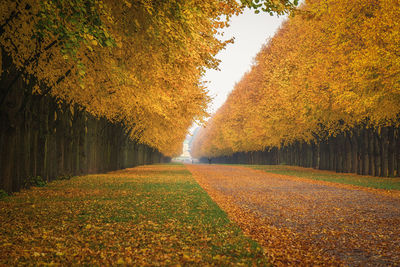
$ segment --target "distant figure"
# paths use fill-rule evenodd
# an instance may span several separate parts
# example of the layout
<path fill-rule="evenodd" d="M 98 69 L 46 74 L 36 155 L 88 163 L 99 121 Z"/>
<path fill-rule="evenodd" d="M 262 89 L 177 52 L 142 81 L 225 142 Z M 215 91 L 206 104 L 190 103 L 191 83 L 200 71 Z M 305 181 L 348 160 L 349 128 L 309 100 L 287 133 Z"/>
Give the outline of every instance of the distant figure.
<path fill-rule="evenodd" d="M 210 158 L 208 158 L 209 165 L 210 164 L 211 164 L 212 159 Z"/>

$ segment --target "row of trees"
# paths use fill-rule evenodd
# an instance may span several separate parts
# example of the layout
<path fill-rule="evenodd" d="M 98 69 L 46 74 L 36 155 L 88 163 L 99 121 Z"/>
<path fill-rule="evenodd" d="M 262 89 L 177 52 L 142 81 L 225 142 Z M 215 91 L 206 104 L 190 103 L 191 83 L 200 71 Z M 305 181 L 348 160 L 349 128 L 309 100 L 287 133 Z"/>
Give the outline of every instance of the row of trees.
<path fill-rule="evenodd" d="M 236 86 L 224 105 L 220 108 L 196 139 L 192 150 L 195 157 L 213 157 L 216 161 L 279 164 L 283 163 L 346 172 L 386 176 L 400 176 L 400 128 L 400 26 L 398 22 L 400 15 L 400 0 L 309 0 L 298 12 L 296 16 L 290 18 L 277 33 L 259 52 L 251 69 Z"/>
<path fill-rule="evenodd" d="M 24 97 L 17 94 L 7 96 L 7 104 L 15 104 L 5 114 L 3 106 L 0 113 L 0 184 L 2 189 L 8 192 L 18 191 L 22 188 L 41 181 L 50 181 L 55 179 L 68 178 L 75 175 L 110 171 L 145 164 L 168 162 L 169 158 L 164 156 L 158 151 L 148 146 L 131 141 L 121 124 L 113 124 L 103 118 L 99 119 L 75 107 L 64 104 L 59 104 L 52 98 L 48 96 L 30 95 Z"/>
<path fill-rule="evenodd" d="M 283 12 L 295 6 L 291 1 L 254 1 L 243 0 L 243 6 L 234 0 L 180 1 L 118 0 L 45 0 L 41 1 L 27 0 L 5 0 L 0 2 L 0 43 L 2 54 L 10 57 L 12 61 L 12 68 L 1 67 L 12 80 L 1 88 L 1 105 L 21 75 L 29 83 L 32 93 L 50 95 L 71 105 L 76 105 L 97 117 L 103 117 L 113 122 L 122 122 L 131 138 L 159 150 L 166 155 L 172 155 L 180 152 L 187 130 L 195 120 L 201 120 L 207 114 L 205 110 L 209 101 L 207 91 L 200 79 L 206 68 L 217 68 L 218 62 L 215 56 L 230 40 L 220 40 L 217 33 L 226 26 L 231 16 L 240 12 L 244 6 L 249 6 L 267 11 Z"/>
<path fill-rule="evenodd" d="M 166 156 L 179 155 L 188 127 L 195 121 L 204 119 L 209 98 L 200 77 L 207 68 L 217 68 L 219 62 L 214 56 L 232 40 L 220 40 L 217 35 L 228 24 L 230 16 L 240 13 L 245 6 L 261 11 L 283 13 L 293 10 L 298 1 L 261 1 L 243 0 L 240 5 L 236 0 L 178 1 L 134 0 L 1 0 L 0 5 L 0 146 L 0 186 L 8 191 L 18 190 L 29 177 L 39 175 L 46 179 L 52 179 L 58 176 L 108 170 L 160 160 L 160 153 Z"/>
<path fill-rule="evenodd" d="M 295 142 L 289 145 L 278 147 L 267 148 L 263 151 L 236 152 L 228 156 L 217 156 L 212 159 L 212 163 L 237 164 L 260 164 L 275 165 L 284 164 L 315 168 L 323 170 L 333 170 L 337 172 L 355 173 L 363 175 L 367 175 L 388 177 L 399 176 L 400 170 L 400 151 L 399 128 L 389 127 L 383 127 L 379 133 L 376 129 L 355 129 L 351 132 L 342 133 L 328 139 L 310 143 L 302 142 Z M 202 157 L 201 161 L 208 164 L 208 158 Z"/>

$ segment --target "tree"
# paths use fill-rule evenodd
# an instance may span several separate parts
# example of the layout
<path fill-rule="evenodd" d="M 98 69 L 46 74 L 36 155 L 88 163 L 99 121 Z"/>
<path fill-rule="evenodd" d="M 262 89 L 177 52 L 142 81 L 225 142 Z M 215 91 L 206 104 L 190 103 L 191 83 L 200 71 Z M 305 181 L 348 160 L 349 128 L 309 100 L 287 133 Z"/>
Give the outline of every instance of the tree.
<path fill-rule="evenodd" d="M 232 40 L 220 41 L 215 34 L 227 25 L 231 16 L 239 13 L 246 6 L 282 14 L 294 8 L 296 1 L 264 1 L 258 4 L 254 1 L 242 1 L 242 6 L 233 0 L 173 1 L 166 2 L 139 0 L 103 1 L 99 0 L 47 1 L 20 0 L 16 1 L 7 0 L 0 3 L 0 44 L 3 58 L 9 56 L 15 69 L 3 69 L 12 80 L 2 86 L 2 102 L 20 76 L 33 85 L 32 93 L 44 95 L 48 94 L 71 105 L 77 105 L 82 109 L 97 117 L 104 117 L 111 121 L 123 123 L 132 138 L 158 149 L 169 156 L 180 151 L 180 144 L 193 120 L 202 120 L 209 100 L 206 90 L 200 79 L 206 68 L 217 68 L 218 61 L 214 56 Z"/>
<path fill-rule="evenodd" d="M 235 151 L 254 151 L 305 143 L 320 143 L 338 135 L 337 143 L 342 146 L 345 139 L 354 136 L 366 136 L 364 129 L 374 128 L 379 140 L 370 144 L 369 148 L 376 146 L 382 151 L 389 150 L 382 144 L 388 139 L 394 140 L 392 132 L 394 127 L 399 127 L 400 102 L 399 85 L 400 72 L 399 57 L 400 25 L 394 21 L 400 16 L 399 1 L 387 0 L 356 1 L 344 0 L 310 0 L 298 11 L 296 16 L 290 17 L 273 38 L 260 51 L 250 73 L 245 74 L 221 109 L 217 111 L 211 127 L 204 130 L 202 143 L 205 148 L 214 147 L 213 151 L 201 148 L 198 156 L 229 155 Z M 355 152 L 354 161 L 361 157 Z M 384 135 L 379 136 L 382 128 Z M 361 142 L 354 139 L 351 143 Z M 393 150 L 389 158 L 394 155 Z"/>

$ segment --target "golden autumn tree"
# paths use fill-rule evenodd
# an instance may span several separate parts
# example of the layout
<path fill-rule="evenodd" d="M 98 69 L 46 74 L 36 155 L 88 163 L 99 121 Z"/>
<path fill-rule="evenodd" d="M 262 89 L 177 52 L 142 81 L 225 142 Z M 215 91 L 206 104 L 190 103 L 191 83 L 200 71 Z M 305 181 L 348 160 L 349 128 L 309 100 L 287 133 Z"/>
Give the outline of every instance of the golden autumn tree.
<path fill-rule="evenodd" d="M 32 93 L 49 95 L 85 110 L 97 117 L 104 117 L 111 121 L 123 123 L 132 138 L 155 148 L 169 156 L 180 151 L 180 144 L 193 120 L 203 119 L 209 98 L 206 90 L 200 79 L 206 68 L 217 68 L 218 60 L 214 57 L 229 41 L 220 41 L 215 34 L 226 26 L 230 16 L 239 13 L 244 6 L 268 12 L 286 13 L 296 6 L 297 1 L 262 1 L 257 4 L 252 1 L 243 1 L 241 6 L 235 0 L 177 1 L 164 2 L 143 0 L 137 1 L 124 0 L 118 1 L 105 0 L 41 1 L 24 0 L 14 1 L 6 1 L 0 2 L 0 42 L 3 56 L 10 57 L 16 72 L 15 76 L 24 76 L 33 86 Z M 2 98 L 7 94 L 11 85 L 7 84 L 2 91 Z"/>
<path fill-rule="evenodd" d="M 400 104 L 399 77 L 399 43 L 400 29 L 396 19 L 400 16 L 399 1 L 385 0 L 358 1 L 340 0 L 331 0 L 325 1 L 309 0 L 295 16 L 288 19 L 274 37 L 262 49 L 257 56 L 251 72 L 244 75 L 222 108 L 218 111 L 212 127 L 205 129 L 203 143 L 209 147 L 217 144 L 224 144 L 219 151 L 211 154 L 224 155 L 224 151 L 261 151 L 267 148 L 287 146 L 297 142 L 316 143 L 327 138 L 345 134 L 349 138 L 360 133 L 351 134 L 354 129 L 365 128 L 385 129 L 388 124 L 396 128 L 399 124 Z M 203 150 L 203 156 L 211 155 L 210 151 Z M 212 136 L 221 135 L 222 139 L 214 140 Z M 210 133 L 216 129 L 221 133 Z"/>

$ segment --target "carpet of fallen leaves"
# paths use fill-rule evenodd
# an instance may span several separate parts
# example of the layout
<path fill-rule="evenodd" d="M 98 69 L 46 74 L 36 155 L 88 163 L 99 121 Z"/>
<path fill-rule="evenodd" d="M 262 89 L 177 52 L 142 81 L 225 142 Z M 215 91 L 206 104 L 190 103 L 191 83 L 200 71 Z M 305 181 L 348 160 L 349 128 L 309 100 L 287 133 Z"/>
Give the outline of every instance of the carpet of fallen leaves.
<path fill-rule="evenodd" d="M 144 166 L 106 174 L 75 177 L 70 180 L 56 181 L 43 188 L 33 188 L 0 200 L 0 266 L 30 265 L 93 266 L 125 265 L 146 266 L 178 266 L 182 265 L 211 266 L 229 265 L 262 266 L 268 265 L 267 258 L 258 244 L 245 236 L 238 226 L 230 221 L 227 216 L 195 181 L 188 170 L 182 165 Z"/>
<path fill-rule="evenodd" d="M 278 266 L 319 265 L 352 266 L 400 266 L 400 194 L 384 190 L 368 189 L 352 186 L 269 173 L 238 166 L 208 165 L 186 165 L 196 180 L 209 194 L 247 234 L 260 243 L 273 264 Z"/>

